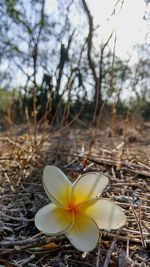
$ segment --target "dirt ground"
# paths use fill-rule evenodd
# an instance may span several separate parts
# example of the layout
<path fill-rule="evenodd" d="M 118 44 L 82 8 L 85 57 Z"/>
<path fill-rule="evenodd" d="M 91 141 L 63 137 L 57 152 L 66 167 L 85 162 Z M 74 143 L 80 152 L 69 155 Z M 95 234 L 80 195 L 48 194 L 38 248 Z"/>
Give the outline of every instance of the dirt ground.
<path fill-rule="evenodd" d="M 112 131 L 109 127 L 96 131 L 92 128 L 88 129 L 81 129 L 74 127 L 60 130 L 48 129 L 46 133 L 39 132 L 35 138 L 28 131 L 25 126 L 17 127 L 6 132 L 1 132 L 0 137 L 0 235 L 0 266 L 13 267 L 13 266 L 44 267 L 61 267 L 66 266 L 75 267 L 79 266 L 106 267 L 150 266 L 150 123 L 146 123 L 139 127 L 130 128 L 125 134 L 119 127 Z M 34 216 L 39 209 L 49 202 L 42 186 L 41 180 L 43 169 L 47 165 L 55 165 L 62 169 L 73 181 L 81 174 L 92 171 L 103 173 L 109 178 L 109 183 L 103 195 L 120 205 L 124 210 L 127 216 L 127 222 L 125 226 L 118 231 L 110 231 L 112 232 L 101 231 L 101 237 L 98 246 L 92 252 L 84 253 L 77 251 L 69 242 L 65 236 L 47 236 L 39 232 L 34 224 Z"/>

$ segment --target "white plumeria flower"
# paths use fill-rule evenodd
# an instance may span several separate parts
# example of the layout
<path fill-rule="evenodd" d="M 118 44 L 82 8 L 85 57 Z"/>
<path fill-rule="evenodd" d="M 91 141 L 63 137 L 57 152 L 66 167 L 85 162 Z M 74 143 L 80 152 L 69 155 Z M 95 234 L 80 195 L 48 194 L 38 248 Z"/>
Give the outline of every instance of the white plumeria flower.
<path fill-rule="evenodd" d="M 95 172 L 91 172 L 83 175 L 80 177 L 72 184 L 60 169 L 54 166 L 46 166 L 44 170 L 43 183 L 44 188 L 49 198 L 53 203 L 48 204 L 39 210 L 35 216 L 35 224 L 37 228 L 45 234 L 52 235 L 60 234 L 64 233 L 68 238 L 74 247 L 81 251 L 91 251 L 96 247 L 99 237 L 99 229 L 105 229 L 107 230 L 116 229 L 124 225 L 126 221 L 126 216 L 120 207 L 108 200 L 100 197 L 100 195 L 108 184 L 108 178 Z"/>

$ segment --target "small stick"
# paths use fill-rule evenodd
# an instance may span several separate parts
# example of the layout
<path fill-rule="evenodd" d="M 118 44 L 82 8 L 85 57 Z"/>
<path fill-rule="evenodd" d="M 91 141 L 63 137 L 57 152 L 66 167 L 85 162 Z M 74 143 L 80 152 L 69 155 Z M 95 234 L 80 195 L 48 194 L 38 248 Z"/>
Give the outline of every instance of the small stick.
<path fill-rule="evenodd" d="M 29 219 L 21 217 L 16 217 L 4 214 L 1 210 L 1 215 L 5 217 L 9 218 L 15 221 L 21 221 L 28 222 L 32 222 L 35 220 L 33 219 Z"/>
<path fill-rule="evenodd" d="M 100 265 L 101 251 L 99 250 L 101 250 L 100 246 L 102 234 L 102 231 L 99 237 L 98 246 L 98 252 L 97 256 L 96 267 L 99 267 Z"/>
<path fill-rule="evenodd" d="M 120 228 L 117 232 L 117 234 L 116 234 L 114 239 L 107 254 L 103 267 L 108 267 L 111 257 L 112 254 L 114 250 L 118 237 L 118 235 L 120 231 Z"/>
<path fill-rule="evenodd" d="M 146 244 L 144 238 L 141 225 L 140 220 L 141 219 L 138 219 L 137 215 L 131 203 L 130 204 L 130 200 L 129 199 L 130 206 L 131 208 L 137 223 L 139 230 L 140 234 L 143 247 L 146 248 Z M 140 209 L 141 211 L 141 206 Z"/>
<path fill-rule="evenodd" d="M 35 258 L 35 255 L 33 254 L 29 257 L 24 259 L 17 262 L 17 265 L 18 263 L 21 267 L 22 266 L 28 263 Z"/>
<path fill-rule="evenodd" d="M 135 238 L 131 237 L 133 236 L 128 235 L 128 237 L 123 236 L 119 235 L 118 234 L 117 239 L 121 241 L 127 242 L 127 239 L 130 239 L 130 242 L 132 242 L 140 244 L 142 243 L 141 239 Z M 106 236 L 109 237 L 115 237 L 116 235 L 117 234 L 110 233 L 106 233 Z M 150 240 L 149 239 L 144 241 L 147 243 L 150 243 Z"/>
<path fill-rule="evenodd" d="M 130 205 L 130 203 L 122 203 L 117 201 L 113 201 L 116 203 L 114 204 L 119 204 L 120 206 L 129 207 Z M 145 209 L 150 210 L 150 207 L 148 206 L 141 206 L 141 209 Z M 139 208 L 139 206 L 135 204 L 134 205 L 133 203 L 132 208 Z"/>
<path fill-rule="evenodd" d="M 71 263 L 74 263 L 79 266 L 84 266 L 91 267 L 95 267 L 95 265 L 88 263 L 77 260 L 73 259 L 68 259 L 67 261 Z"/>
<path fill-rule="evenodd" d="M 45 236 L 40 236 L 42 237 L 39 237 L 35 239 L 31 239 L 31 238 L 23 240 L 7 241 L 2 241 L 0 242 L 0 246 L 23 246 L 29 244 L 34 244 L 45 240 Z"/>
<path fill-rule="evenodd" d="M 126 257 L 129 257 L 129 239 L 127 239 L 127 244 L 126 253 Z"/>

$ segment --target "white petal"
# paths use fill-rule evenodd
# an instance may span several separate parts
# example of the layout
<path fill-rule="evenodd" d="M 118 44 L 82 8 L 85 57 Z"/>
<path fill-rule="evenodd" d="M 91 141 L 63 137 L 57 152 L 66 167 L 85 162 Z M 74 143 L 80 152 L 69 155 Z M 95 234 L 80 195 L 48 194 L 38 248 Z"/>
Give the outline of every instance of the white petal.
<path fill-rule="evenodd" d="M 66 206 L 69 200 L 72 188 L 72 184 L 62 171 L 58 168 L 54 166 L 46 166 L 44 170 L 43 177 L 43 185 L 46 192 L 50 200 L 54 202 L 57 205 L 62 206 Z"/>
<path fill-rule="evenodd" d="M 89 200 L 90 199 L 99 196 L 103 191 L 107 185 L 108 183 L 108 178 L 105 176 L 98 173 L 90 172 L 92 173 L 89 173 L 85 174 L 77 179 L 73 185 L 73 191 L 74 195 L 76 198 L 78 203 Z"/>
<path fill-rule="evenodd" d="M 37 228 L 41 231 L 46 234 L 59 234 L 64 232 L 72 225 L 73 221 L 73 217 L 72 213 L 67 211 L 67 210 L 57 207 L 55 204 L 48 204 L 39 210 L 35 216 L 35 224 Z"/>
<path fill-rule="evenodd" d="M 67 236 L 74 247 L 81 251 L 89 251 L 93 250 L 96 246 L 99 238 L 99 230 L 95 222 L 87 216 L 79 213 L 80 214 L 75 215 L 74 222 L 73 226 L 64 234 Z"/>
<path fill-rule="evenodd" d="M 95 220 L 97 224 L 100 229 L 107 229 L 105 230 L 117 229 L 122 226 L 126 223 L 126 216 L 123 211 L 119 206 L 112 202 L 106 199 L 101 198 L 103 199 L 98 199 L 90 206 L 85 208 L 84 212 L 90 217 L 94 220 Z"/>

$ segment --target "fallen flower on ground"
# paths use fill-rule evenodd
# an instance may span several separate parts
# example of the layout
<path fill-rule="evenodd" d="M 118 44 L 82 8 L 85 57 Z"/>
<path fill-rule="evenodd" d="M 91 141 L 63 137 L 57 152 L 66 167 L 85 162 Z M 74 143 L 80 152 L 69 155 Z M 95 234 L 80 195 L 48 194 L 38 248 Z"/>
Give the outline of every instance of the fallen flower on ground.
<path fill-rule="evenodd" d="M 60 169 L 54 166 L 46 166 L 43 175 L 43 186 L 49 198 L 53 203 L 48 204 L 39 210 L 35 216 L 35 224 L 38 229 L 44 233 L 50 235 L 65 234 L 68 238 L 74 247 L 81 251 L 91 251 L 96 247 L 99 237 L 99 229 L 107 229 L 105 230 L 117 229 L 124 225 L 126 221 L 126 217 L 123 211 L 119 206 L 105 198 L 101 198 L 100 195 L 104 190 L 108 183 L 108 179 L 106 176 L 93 172 L 88 173 L 80 176 L 73 184 Z"/>

